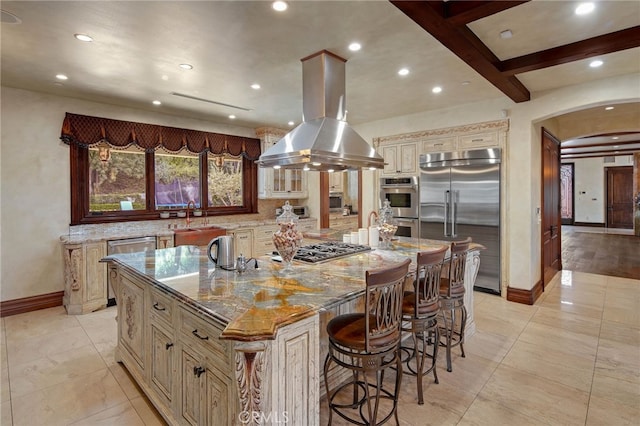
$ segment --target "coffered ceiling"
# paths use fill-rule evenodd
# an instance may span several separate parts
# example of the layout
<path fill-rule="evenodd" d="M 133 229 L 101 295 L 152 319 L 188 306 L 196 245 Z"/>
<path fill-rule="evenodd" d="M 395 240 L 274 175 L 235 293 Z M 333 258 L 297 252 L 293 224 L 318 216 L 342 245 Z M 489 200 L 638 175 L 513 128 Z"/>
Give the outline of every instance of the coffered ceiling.
<path fill-rule="evenodd" d="M 268 1 L 2 1 L 1 50 L 2 85 L 250 127 L 271 126 L 287 129 L 289 121 L 300 123 L 302 106 L 302 70 L 300 60 L 324 48 L 346 59 L 348 122 L 355 124 L 506 96 L 514 102 L 525 102 L 536 92 L 623 74 L 640 73 L 640 1 L 598 1 L 592 14 L 579 16 L 574 13 L 578 1 L 454 1 L 445 2 L 355 1 L 290 1 L 286 12 L 275 12 Z M 80 42 L 73 37 L 79 33 L 91 35 L 93 42 Z M 358 52 L 349 51 L 348 44 L 357 41 L 363 46 Z M 604 61 L 600 68 L 589 68 L 592 58 Z M 398 76 L 399 68 L 407 67 L 409 75 Z M 194 66 L 190 71 L 178 67 L 185 62 Z M 56 80 L 56 74 L 66 74 L 68 80 Z M 500 33 L 509 30 L 511 38 L 501 38 Z M 8 23 L 13 18 L 3 12 L 13 14 L 19 23 Z M 431 91 L 436 85 L 443 89 L 439 94 Z M 260 89 L 249 87 L 256 82 Z"/>

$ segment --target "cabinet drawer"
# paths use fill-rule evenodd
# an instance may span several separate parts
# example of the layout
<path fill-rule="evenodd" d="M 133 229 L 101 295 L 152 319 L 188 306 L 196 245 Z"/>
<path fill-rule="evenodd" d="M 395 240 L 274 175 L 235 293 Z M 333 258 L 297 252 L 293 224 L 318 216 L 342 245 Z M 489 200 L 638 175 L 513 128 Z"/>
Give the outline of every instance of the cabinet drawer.
<path fill-rule="evenodd" d="M 230 360 L 230 344 L 226 341 L 220 340 L 221 330 L 199 318 L 194 314 L 182 308 L 180 310 L 180 332 L 181 336 L 180 339 L 190 345 L 204 349 L 213 355 L 218 362 L 223 362 L 225 366 L 219 366 L 223 371 L 227 368 L 231 369 Z"/>
<path fill-rule="evenodd" d="M 267 240 L 269 241 L 254 241 L 254 256 L 260 256 L 266 254 L 271 254 L 275 249 L 275 247 L 271 239 Z"/>
<path fill-rule="evenodd" d="M 422 145 L 422 152 L 443 152 L 454 151 L 456 143 L 456 137 L 448 137 L 446 138 L 432 139 L 424 141 Z"/>
<path fill-rule="evenodd" d="M 486 133 L 482 133 L 462 136 L 460 136 L 459 141 L 459 145 L 461 149 L 471 149 L 475 148 L 484 147 L 498 146 L 499 144 L 498 136 L 497 132 L 490 132 Z"/>
<path fill-rule="evenodd" d="M 151 287 L 150 296 L 150 311 L 151 315 L 155 318 L 159 318 L 167 322 L 169 326 L 172 322 L 174 309 L 172 299 L 168 296 L 163 293 L 159 290 L 155 288 Z"/>
<path fill-rule="evenodd" d="M 273 235 L 278 229 L 278 227 L 274 226 L 268 226 L 264 227 L 254 228 L 254 239 L 260 241 L 264 241 L 269 240 L 267 241 L 271 242 Z"/>

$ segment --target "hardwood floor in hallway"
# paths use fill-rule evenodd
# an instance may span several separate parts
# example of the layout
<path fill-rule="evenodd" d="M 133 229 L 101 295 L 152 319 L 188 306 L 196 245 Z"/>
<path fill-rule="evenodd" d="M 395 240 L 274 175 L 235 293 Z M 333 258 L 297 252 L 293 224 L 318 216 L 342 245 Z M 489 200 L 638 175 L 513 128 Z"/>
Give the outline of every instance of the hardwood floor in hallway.
<path fill-rule="evenodd" d="M 563 269 L 617 277 L 640 279 L 640 238 L 631 234 L 629 230 L 615 230 L 603 228 L 592 228 L 568 226 L 562 225 L 562 255 Z"/>

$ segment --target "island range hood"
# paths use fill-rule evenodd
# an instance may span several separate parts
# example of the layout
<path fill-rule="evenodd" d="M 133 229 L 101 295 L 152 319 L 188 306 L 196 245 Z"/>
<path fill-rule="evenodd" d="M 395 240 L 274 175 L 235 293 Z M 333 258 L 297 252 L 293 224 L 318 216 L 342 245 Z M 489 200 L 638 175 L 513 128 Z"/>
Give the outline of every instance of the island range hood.
<path fill-rule="evenodd" d="M 303 122 L 262 154 L 257 162 L 262 167 L 277 167 L 320 171 L 356 169 L 364 168 L 379 169 L 384 167 L 384 160 L 373 148 L 346 123 L 345 94 L 345 60 L 330 52 L 323 50 L 301 60 L 303 65 Z"/>

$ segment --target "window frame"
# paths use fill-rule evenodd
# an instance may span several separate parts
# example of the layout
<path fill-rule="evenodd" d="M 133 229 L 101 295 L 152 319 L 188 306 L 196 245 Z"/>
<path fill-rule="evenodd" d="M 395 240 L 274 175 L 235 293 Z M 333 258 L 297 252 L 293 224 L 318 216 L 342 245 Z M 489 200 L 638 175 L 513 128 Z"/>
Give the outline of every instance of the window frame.
<path fill-rule="evenodd" d="M 159 216 L 160 212 L 168 210 L 155 208 L 155 189 L 154 152 L 145 152 L 145 181 L 146 201 L 145 210 L 136 210 L 101 212 L 90 212 L 89 181 L 89 147 L 73 143 L 70 147 L 70 155 L 71 225 L 91 224 L 148 220 L 161 220 Z M 200 193 L 201 204 L 200 208 L 208 216 L 216 216 L 257 213 L 257 166 L 255 162 L 248 159 L 242 154 L 243 174 L 243 206 L 208 206 L 208 159 L 209 151 L 198 154 L 200 165 Z"/>

